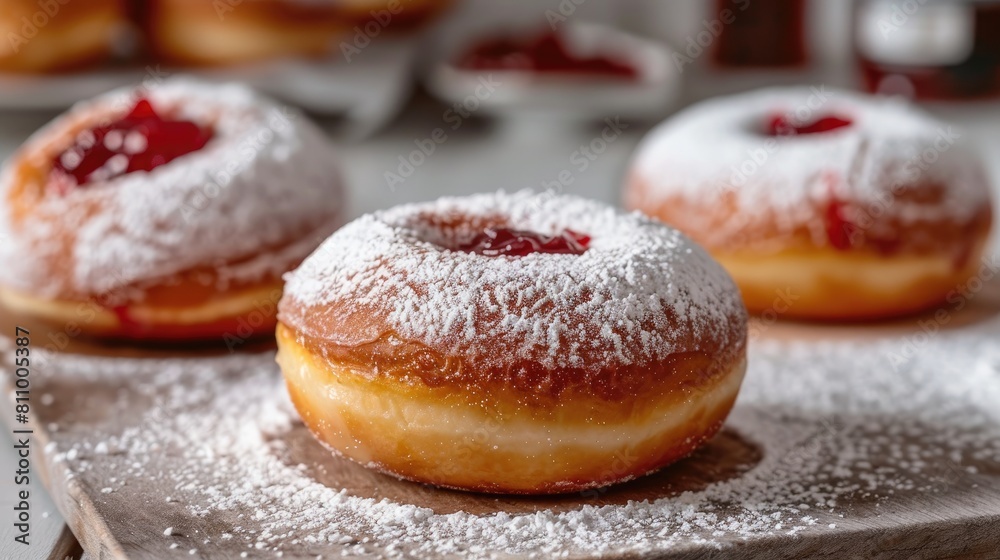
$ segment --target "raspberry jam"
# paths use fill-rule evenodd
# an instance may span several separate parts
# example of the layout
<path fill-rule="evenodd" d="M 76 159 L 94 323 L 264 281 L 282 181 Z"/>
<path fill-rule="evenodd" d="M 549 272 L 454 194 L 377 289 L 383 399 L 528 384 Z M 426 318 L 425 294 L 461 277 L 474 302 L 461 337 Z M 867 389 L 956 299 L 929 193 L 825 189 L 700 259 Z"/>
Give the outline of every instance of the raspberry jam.
<path fill-rule="evenodd" d="M 852 120 L 836 116 L 823 116 L 816 120 L 798 124 L 784 115 L 778 114 L 771 117 L 766 124 L 766 133 L 771 136 L 782 136 L 824 133 L 852 125 Z"/>
<path fill-rule="evenodd" d="M 458 246 L 456 250 L 493 257 L 498 256 L 507 256 L 520 257 L 535 253 L 564 254 L 581 255 L 587 250 L 591 239 L 589 236 L 568 230 L 553 236 L 546 236 L 534 232 L 504 228 L 487 228 L 483 233 L 479 234 L 469 242 Z"/>
<path fill-rule="evenodd" d="M 604 76 L 615 78 L 634 79 L 639 75 L 636 69 L 631 66 L 602 55 L 585 56 L 577 56 L 570 51 L 561 35 L 552 31 L 538 36 L 525 39 L 506 37 L 488 40 L 473 47 L 459 62 L 460 67 L 473 70 L 505 70 L 560 74 L 574 74 Z"/>
<path fill-rule="evenodd" d="M 212 137 L 212 131 L 190 121 L 165 119 L 157 114 L 148 100 L 140 98 L 128 114 L 120 120 L 79 133 L 74 144 L 61 154 L 53 164 L 53 173 L 69 180 L 70 186 L 81 186 L 92 182 L 105 181 L 136 171 L 150 171 L 179 157 L 203 148 Z"/>

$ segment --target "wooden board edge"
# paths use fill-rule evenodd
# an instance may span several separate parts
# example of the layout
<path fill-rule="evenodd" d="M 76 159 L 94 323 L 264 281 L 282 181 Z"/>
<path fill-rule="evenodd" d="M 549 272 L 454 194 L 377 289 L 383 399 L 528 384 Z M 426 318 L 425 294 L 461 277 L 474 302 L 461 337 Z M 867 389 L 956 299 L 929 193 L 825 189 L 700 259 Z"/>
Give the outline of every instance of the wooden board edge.
<path fill-rule="evenodd" d="M 71 531 L 85 551 L 100 559 L 108 559 L 129 560 L 127 556 L 101 517 L 97 513 L 96 507 L 74 478 L 67 478 L 68 471 L 63 463 L 53 463 L 45 449 L 51 442 L 46 431 L 39 429 L 40 421 L 29 408 L 29 426 L 33 427 L 32 439 L 33 455 L 32 466 Z M 14 412 L 10 398 L 3 398 L 3 424 L 11 430 L 24 428 L 13 423 Z M 5 395 L 13 394 L 12 373 L 8 368 L 5 359 L 5 364 L 0 365 L 0 377 L 2 377 L 2 389 Z M 10 357 L 7 352 L 0 352 L 4 358 Z"/>

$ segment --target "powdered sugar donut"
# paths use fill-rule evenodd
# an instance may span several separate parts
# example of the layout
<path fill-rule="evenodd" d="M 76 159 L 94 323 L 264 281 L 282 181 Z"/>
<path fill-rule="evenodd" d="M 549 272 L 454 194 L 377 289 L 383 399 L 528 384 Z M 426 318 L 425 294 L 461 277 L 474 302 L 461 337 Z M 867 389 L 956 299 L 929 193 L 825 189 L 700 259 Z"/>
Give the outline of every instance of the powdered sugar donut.
<path fill-rule="evenodd" d="M 238 85 L 214 86 L 182 79 L 173 79 L 150 88 L 120 90 L 78 105 L 33 135 L 5 166 L 0 181 L 0 283 L 0 297 L 8 307 L 95 334 L 130 338 L 179 339 L 214 337 L 226 332 L 273 330 L 276 303 L 281 291 L 281 274 L 294 267 L 337 227 L 343 200 L 339 172 L 323 133 L 298 113 L 277 105 Z"/>
<path fill-rule="evenodd" d="M 631 169 L 625 204 L 676 226 L 707 248 L 733 275 L 751 312 L 778 312 L 791 317 L 826 319 L 876 318 L 918 311 L 942 302 L 949 291 L 975 271 L 992 222 L 989 188 L 980 162 L 961 145 L 961 133 L 897 99 L 880 98 L 821 88 L 767 89 L 708 101 L 690 107 L 652 131 L 640 146 Z"/>
<path fill-rule="evenodd" d="M 610 484 L 655 470 L 691 452 L 718 430 L 736 398 L 745 367 L 746 314 L 734 284 L 721 267 L 680 233 L 653 220 L 573 197 L 499 193 L 404 206 L 356 219 L 332 236 L 287 279 L 286 292 L 279 306 L 279 360 L 295 405 L 314 434 L 336 452 L 398 477 L 460 489 L 510 493 L 557 493 Z"/>

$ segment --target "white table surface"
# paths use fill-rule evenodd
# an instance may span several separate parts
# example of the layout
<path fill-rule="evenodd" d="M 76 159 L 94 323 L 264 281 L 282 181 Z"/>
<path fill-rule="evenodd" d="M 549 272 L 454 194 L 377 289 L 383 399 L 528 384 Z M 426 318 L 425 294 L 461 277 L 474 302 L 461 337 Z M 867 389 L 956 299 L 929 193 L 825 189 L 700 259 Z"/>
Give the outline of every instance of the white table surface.
<path fill-rule="evenodd" d="M 450 130 L 442 114 L 447 108 L 421 95 L 415 99 L 404 116 L 377 136 L 361 141 L 337 141 L 350 194 L 350 210 L 353 215 L 406 202 L 426 200 L 440 196 L 528 188 L 543 190 L 545 181 L 554 181 L 564 169 L 571 172 L 573 181 L 564 192 L 618 204 L 621 181 L 633 149 L 649 124 L 634 123 L 583 173 L 569 160 L 573 152 L 599 135 L 602 127 L 561 126 L 557 123 L 519 123 L 515 125 L 469 119 L 457 130 Z M 32 477 L 32 545 L 28 553 L 13 541 L 10 513 L 15 492 L 10 477 L 4 475 L 0 492 L 0 558 L 48 558 L 65 525 L 36 477 Z M 1000 110 L 1000 102 L 962 105 L 939 104 L 926 107 L 932 112 L 959 125 L 984 153 L 996 184 L 1000 184 Z M 684 99 L 691 100 L 717 93 L 738 91 L 767 83 L 797 83 L 844 85 L 851 81 L 846 73 L 827 74 L 824 81 L 804 73 L 728 78 L 690 76 Z M 416 149 L 415 141 L 428 137 L 438 126 L 447 129 L 448 138 L 403 184 L 389 188 L 384 173 L 397 170 L 398 158 Z M 0 158 L 6 158 L 30 133 L 53 116 L 44 114 L 0 115 Z M 10 445 L 0 437 L 0 473 L 12 473 L 16 458 Z M 334 131 L 336 123 L 320 123 Z M 995 227 L 994 242 L 1000 233 Z"/>

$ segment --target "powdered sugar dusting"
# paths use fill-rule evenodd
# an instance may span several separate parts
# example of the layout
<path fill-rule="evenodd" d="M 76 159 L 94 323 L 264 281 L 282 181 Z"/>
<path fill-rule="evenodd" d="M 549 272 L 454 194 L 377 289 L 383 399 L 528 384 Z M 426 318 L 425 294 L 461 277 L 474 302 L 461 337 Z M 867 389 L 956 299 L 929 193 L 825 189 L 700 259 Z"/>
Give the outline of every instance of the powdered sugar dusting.
<path fill-rule="evenodd" d="M 337 458 L 326 459 L 330 468 L 300 463 L 290 446 L 303 429 L 285 395 L 271 353 L 212 359 L 134 360 L 45 355 L 46 368 L 36 371 L 39 390 L 58 392 L 57 402 L 71 401 L 46 453 L 82 487 L 96 489 L 98 510 L 112 513 L 163 502 L 161 527 L 117 525 L 114 529 L 140 535 L 146 533 L 166 551 L 172 542 L 208 555 L 214 550 L 284 553 L 286 558 L 368 555 L 419 557 L 454 554 L 477 557 L 532 553 L 541 557 L 606 553 L 693 551 L 759 543 L 774 552 L 791 536 L 879 528 L 892 529 L 915 520 L 904 512 L 928 507 L 937 516 L 972 500 L 978 515 L 1000 515 L 998 487 L 1000 470 L 1000 350 L 995 345 L 1000 319 L 940 334 L 900 357 L 909 338 L 893 336 L 872 342 L 760 342 L 751 345 L 748 377 L 726 429 L 759 447 L 762 458 L 750 471 L 699 490 L 638 502 L 612 503 L 584 493 L 576 506 L 553 511 L 541 500 L 539 512 L 439 513 L 421 503 L 357 496 L 357 479 L 345 475 L 340 485 L 321 482 L 314 469 L 338 471 Z M 124 524 L 120 514 L 109 517 Z"/>
<path fill-rule="evenodd" d="M 732 280 L 704 251 L 675 230 L 647 218 L 574 197 L 537 195 L 523 192 L 440 199 L 436 202 L 403 206 L 359 218 L 338 231 L 286 279 L 286 300 L 281 307 L 280 319 L 301 333 L 346 345 L 374 340 L 389 330 L 451 355 L 459 355 L 489 363 L 516 357 L 537 362 L 548 368 L 569 367 L 597 369 L 620 364 L 648 363 L 674 353 L 740 345 L 745 335 L 745 312 Z M 488 257 L 449 249 L 481 233 L 485 223 L 551 235 L 569 229 L 591 236 L 590 248 L 582 255 L 532 254 L 522 257 Z M 353 340 L 328 328 L 339 326 L 350 321 Z"/>
<path fill-rule="evenodd" d="M 829 200 L 832 196 L 865 204 L 882 204 L 902 187 L 924 182 L 948 184 L 943 199 L 932 204 L 897 201 L 886 208 L 905 222 L 949 218 L 964 220 L 979 211 L 990 198 L 980 163 L 971 155 L 960 130 L 927 115 L 904 101 L 818 87 L 766 89 L 707 100 L 688 108 L 653 130 L 639 147 L 633 169 L 637 178 L 650 186 L 650 196 L 664 199 L 677 195 L 708 203 L 734 196 L 740 212 L 751 214 L 776 213 L 792 228 L 798 216 L 808 219 L 811 205 Z M 848 117 L 853 124 L 831 132 L 772 138 L 762 133 L 768 117 L 787 113 L 793 122 L 807 122 L 829 115 Z"/>
<path fill-rule="evenodd" d="M 190 269 L 240 263 L 222 274 L 226 280 L 255 281 L 266 275 L 276 276 L 306 256 L 318 240 L 333 230 L 344 201 L 339 168 L 321 131 L 298 112 L 280 106 L 239 85 L 212 85 L 175 77 L 142 92 L 156 107 L 169 109 L 174 117 L 214 127 L 214 138 L 202 149 L 148 172 L 133 172 L 108 182 L 75 189 L 63 196 L 52 193 L 40 200 L 29 219 L 15 222 L 9 207 L 0 212 L 0 250 L 0 260 L 8 264 L 0 270 L 0 281 L 43 295 L 100 295 L 138 282 L 158 280 Z M 128 112 L 137 90 L 123 88 L 79 105 L 29 138 L 22 152 L 30 153 L 58 140 L 68 123 Z M 0 196 L 13 189 L 10 165 L 0 180 Z M 307 236 L 314 238 L 304 246 L 293 243 Z"/>

